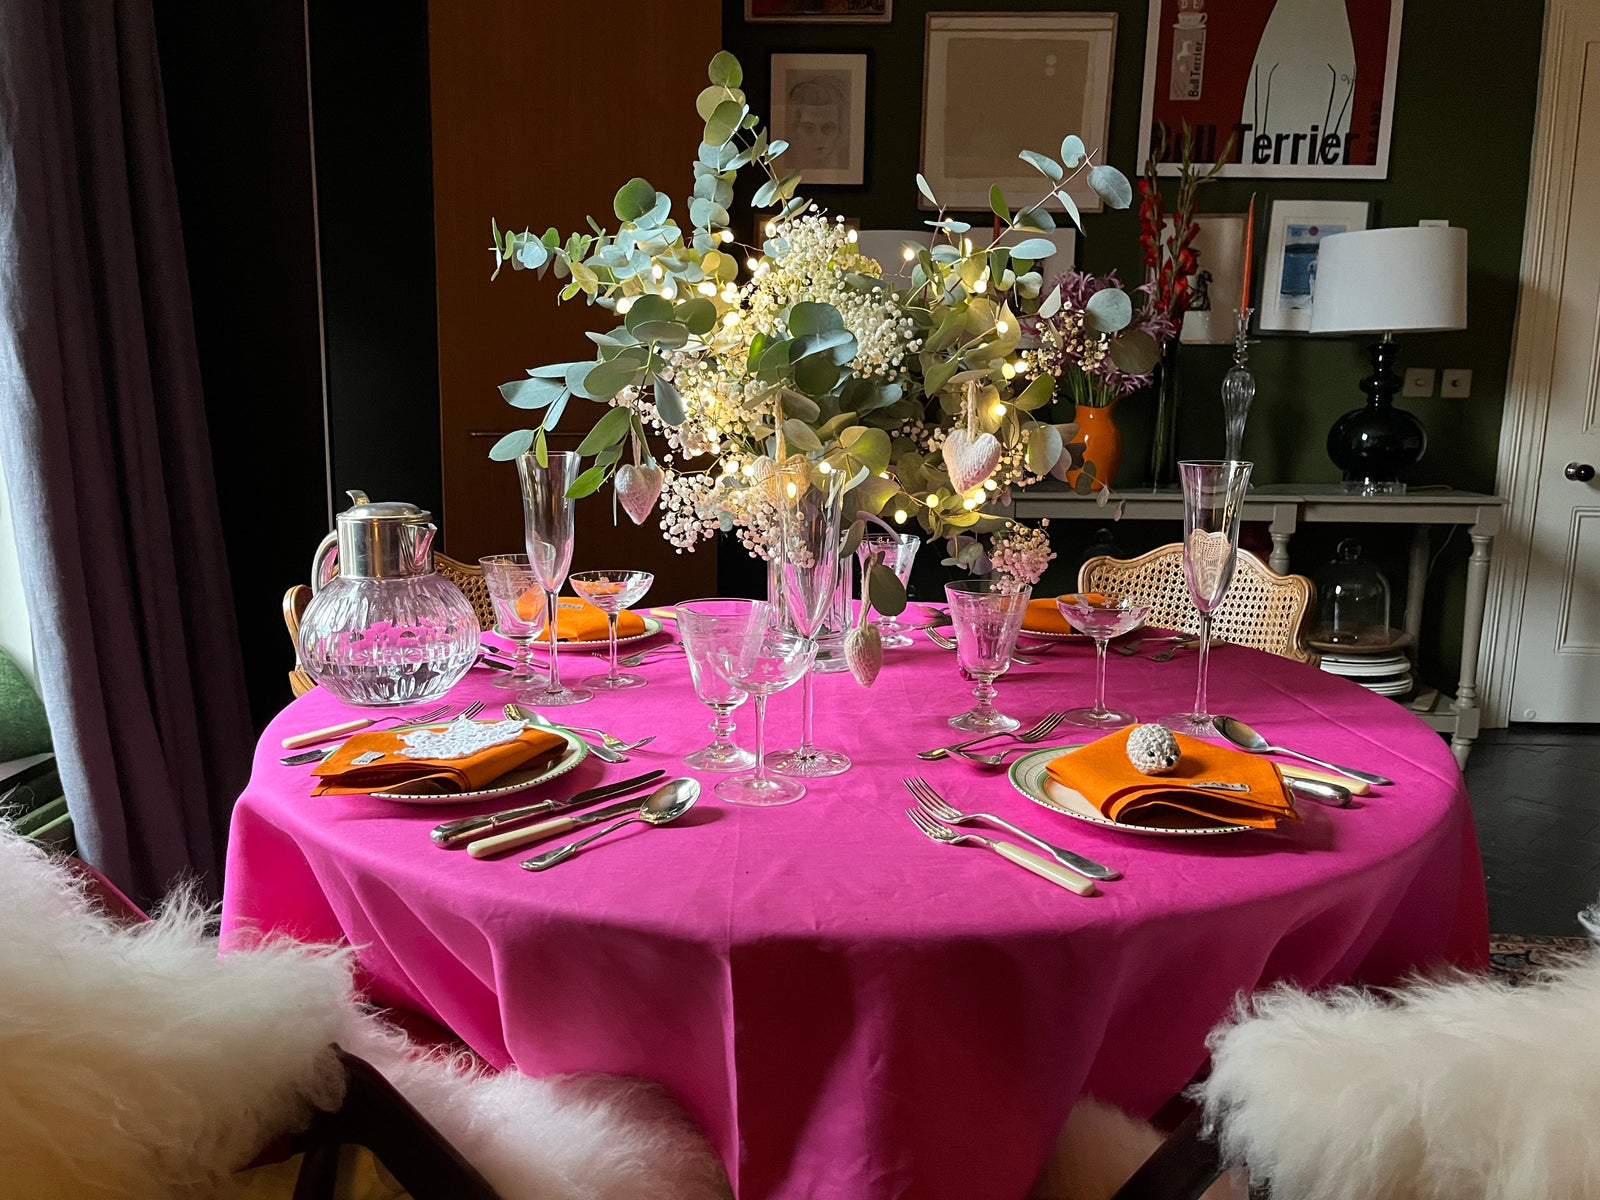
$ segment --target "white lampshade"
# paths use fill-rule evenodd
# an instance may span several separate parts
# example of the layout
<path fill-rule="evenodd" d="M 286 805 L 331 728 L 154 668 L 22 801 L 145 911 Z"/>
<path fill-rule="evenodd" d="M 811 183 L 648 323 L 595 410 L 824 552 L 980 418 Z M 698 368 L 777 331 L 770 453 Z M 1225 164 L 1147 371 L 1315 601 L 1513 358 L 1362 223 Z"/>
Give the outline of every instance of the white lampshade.
<path fill-rule="evenodd" d="M 1464 329 L 1467 323 L 1467 230 L 1458 227 L 1422 226 L 1386 228 L 1335 234 L 1322 239 L 1318 248 L 1311 332 L 1414 332 Z"/>

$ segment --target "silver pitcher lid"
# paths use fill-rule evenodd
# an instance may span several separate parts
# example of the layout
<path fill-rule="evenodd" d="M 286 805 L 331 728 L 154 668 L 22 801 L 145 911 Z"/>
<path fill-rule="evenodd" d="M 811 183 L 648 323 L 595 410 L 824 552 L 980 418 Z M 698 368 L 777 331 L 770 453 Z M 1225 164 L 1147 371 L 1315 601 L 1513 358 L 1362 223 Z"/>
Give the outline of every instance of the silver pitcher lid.
<path fill-rule="evenodd" d="M 434 572 L 429 548 L 435 531 L 429 511 L 407 502 L 371 502 L 363 491 L 349 490 L 352 507 L 337 514 L 337 573 L 347 578 L 379 579 L 413 577 Z"/>

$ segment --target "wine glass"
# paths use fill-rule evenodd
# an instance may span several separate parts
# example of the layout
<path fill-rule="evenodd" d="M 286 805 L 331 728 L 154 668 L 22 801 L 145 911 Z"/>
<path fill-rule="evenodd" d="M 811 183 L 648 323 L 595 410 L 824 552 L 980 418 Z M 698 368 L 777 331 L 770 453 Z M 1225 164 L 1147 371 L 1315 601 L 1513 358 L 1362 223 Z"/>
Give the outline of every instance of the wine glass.
<path fill-rule="evenodd" d="M 497 688 L 520 691 L 537 681 L 530 655 L 531 644 L 545 626 L 545 604 L 539 582 L 531 568 L 526 554 L 498 554 L 479 558 L 495 615 L 495 631 L 513 643 L 513 671 L 495 678 L 492 685 Z"/>
<path fill-rule="evenodd" d="M 575 535 L 575 502 L 567 493 L 582 471 L 578 453 L 549 451 L 542 467 L 535 451 L 522 454 L 517 461 L 522 494 L 527 552 L 532 569 L 545 594 L 549 647 L 548 678 L 545 688 L 536 689 L 525 698 L 539 706 L 567 706 L 591 700 L 594 693 L 586 688 L 564 688 L 559 678 L 557 626 L 558 596 L 570 566 Z"/>
<path fill-rule="evenodd" d="M 1067 722 L 1085 727 L 1110 730 L 1137 723 L 1137 717 L 1124 711 L 1108 709 L 1105 702 L 1107 648 L 1110 640 L 1139 628 L 1144 624 L 1151 606 L 1136 604 L 1129 598 L 1112 598 L 1091 593 L 1067 595 L 1057 598 L 1057 608 L 1071 626 L 1094 640 L 1097 655 L 1095 699 L 1093 706 L 1069 709 L 1064 716 Z"/>
<path fill-rule="evenodd" d="M 719 645 L 712 655 L 712 667 L 723 680 L 752 697 L 756 715 L 756 742 L 754 772 L 722 779 L 713 788 L 718 797 L 731 803 L 766 806 L 790 803 L 803 797 L 807 787 L 796 780 L 769 775 L 765 758 L 765 722 L 767 697 L 792 685 L 809 671 L 817 649 L 814 639 L 773 627 L 765 604 L 742 634 Z"/>
<path fill-rule="evenodd" d="M 1193 711 L 1162 717 L 1160 724 L 1174 731 L 1195 737 L 1216 736 L 1213 718 L 1207 709 L 1207 686 L 1212 615 L 1226 597 L 1235 570 L 1240 519 L 1253 464 L 1236 460 L 1180 461 L 1179 467 L 1184 499 L 1184 525 L 1183 568 L 1190 594 L 1200 614 L 1198 680 Z"/>
<path fill-rule="evenodd" d="M 766 619 L 763 602 L 736 598 L 710 598 L 683 602 L 675 605 L 676 621 L 698 698 L 713 709 L 711 744 L 684 757 L 684 763 L 695 769 L 709 771 L 738 771 L 754 765 L 754 755 L 733 743 L 732 735 L 736 727 L 730 715 L 748 696 L 715 671 L 712 656 L 742 636 L 753 619 Z"/>
<path fill-rule="evenodd" d="M 975 733 L 998 733 L 1016 729 L 1021 722 L 996 711 L 992 704 L 997 693 L 993 682 L 1008 669 L 1031 594 L 1030 587 L 1005 581 L 985 579 L 948 583 L 945 589 L 956 638 L 958 663 L 965 674 L 973 681 L 976 704 L 971 711 L 949 718 L 950 726 Z"/>
<path fill-rule="evenodd" d="M 604 674 L 590 676 L 581 681 L 586 686 L 601 690 L 622 690 L 644 686 L 648 682 L 643 676 L 619 672 L 617 661 L 617 634 L 619 613 L 639 601 L 653 584 L 654 576 L 650 572 L 631 570 L 590 570 L 570 575 L 568 581 L 576 595 L 607 614 L 609 645 L 609 670 Z"/>
<path fill-rule="evenodd" d="M 906 584 L 922 541 L 919 536 L 909 534 L 892 534 L 884 532 L 866 535 L 858 547 L 857 553 L 863 574 L 862 599 L 864 604 L 866 597 L 865 574 L 869 561 L 874 554 L 881 554 L 884 565 L 895 573 L 902 586 Z M 907 647 L 913 645 L 913 640 L 895 617 L 879 616 L 875 622 L 879 628 L 883 648 Z"/>
<path fill-rule="evenodd" d="M 774 577 L 779 587 L 784 627 L 796 634 L 814 641 L 822 631 L 835 601 L 841 567 L 843 497 L 847 480 L 841 472 L 798 455 L 784 461 L 775 473 L 775 503 L 778 514 L 778 547 Z M 852 764 L 843 752 L 822 750 L 814 745 L 814 672 L 808 669 L 804 677 L 802 738 L 799 747 L 773 754 L 769 767 L 778 774 L 799 777 L 822 777 L 842 773 Z"/>

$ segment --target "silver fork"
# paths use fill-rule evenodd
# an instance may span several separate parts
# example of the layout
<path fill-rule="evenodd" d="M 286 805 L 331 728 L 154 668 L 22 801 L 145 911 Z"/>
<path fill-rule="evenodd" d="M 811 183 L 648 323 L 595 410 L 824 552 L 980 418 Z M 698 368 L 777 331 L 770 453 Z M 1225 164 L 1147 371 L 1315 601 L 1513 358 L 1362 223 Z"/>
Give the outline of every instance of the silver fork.
<path fill-rule="evenodd" d="M 926 761 L 932 761 L 944 758 L 953 753 L 960 753 L 969 747 L 996 737 L 1007 737 L 1022 743 L 1032 743 L 1041 740 L 1056 728 L 1065 718 L 1064 712 L 1053 712 L 1048 714 L 1032 727 L 1019 733 L 1007 732 L 989 734 L 953 745 L 920 752 L 917 757 Z"/>
<path fill-rule="evenodd" d="M 905 785 L 924 810 L 938 820 L 950 825 L 962 825 L 983 820 L 1000 827 L 1038 847 L 1060 864 L 1090 878 L 1109 881 L 1121 878 L 1119 871 L 1043 840 L 993 814 L 987 813 L 964 814 L 950 804 L 921 777 L 912 777 L 904 780 Z"/>
<path fill-rule="evenodd" d="M 956 641 L 936 631 L 931 626 L 923 630 L 928 637 L 935 645 L 948 650 L 956 650 Z M 1036 658 L 1012 653 L 1011 662 L 1022 665 L 1036 665 L 1040 660 Z"/>
<path fill-rule="evenodd" d="M 1030 851 L 1006 842 L 997 841 L 975 834 L 961 833 L 937 821 L 920 808 L 905 810 L 912 823 L 934 842 L 950 845 L 977 845 L 993 851 L 1031 872 L 1081 895 L 1088 896 L 1096 894 L 1097 889 L 1094 881 Z"/>
<path fill-rule="evenodd" d="M 401 725 L 428 725 L 441 723 L 447 720 L 471 719 L 484 709 L 483 702 L 475 702 L 456 717 L 449 717 L 453 705 L 445 705 L 422 715 L 404 719 Z M 344 740 L 330 747 L 322 747 L 281 758 L 282 765 L 301 765 L 324 760 L 344 745 Z"/>

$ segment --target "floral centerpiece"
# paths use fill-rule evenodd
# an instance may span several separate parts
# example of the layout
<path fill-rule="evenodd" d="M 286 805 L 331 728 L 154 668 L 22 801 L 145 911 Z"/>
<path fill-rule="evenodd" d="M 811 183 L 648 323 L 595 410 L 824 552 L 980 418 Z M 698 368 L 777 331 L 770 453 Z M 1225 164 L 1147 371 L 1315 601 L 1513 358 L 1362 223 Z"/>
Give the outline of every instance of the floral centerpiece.
<path fill-rule="evenodd" d="M 785 142 L 773 141 L 747 103 L 738 59 L 721 51 L 696 102 L 705 125 L 686 209 L 643 179 L 630 179 L 613 198 L 614 228 L 590 219 L 588 231 L 504 232 L 493 226 L 495 266 L 549 273 L 562 280 L 561 301 L 579 297 L 617 319 L 588 335 L 598 348 L 594 360 L 539 365 L 500 389 L 509 404 L 539 416 L 535 426 L 506 435 L 490 452 L 495 460 L 545 452 L 546 437 L 573 397 L 605 407 L 578 450 L 591 461 L 570 494 L 588 496 L 614 475 L 618 503 L 640 524 L 659 503 L 663 534 L 683 552 L 721 531 L 733 532 L 754 555 L 773 553 L 775 461 L 799 453 L 848 480 L 847 511 L 944 538 L 964 565 L 991 560 L 977 540 L 1007 529 L 1007 518 L 989 510 L 1018 487 L 1083 461 L 1074 426 L 1044 419 L 1056 382 L 1019 348 L 1023 317 L 1072 309 L 1112 354 L 1142 346 L 1149 334 L 1131 329 L 1131 298 L 1113 285 L 1077 301 L 1045 287 L 1037 263 L 1054 251 L 1047 201 L 1055 199 L 1075 223 L 1080 218 L 1066 185 L 1080 174 L 1111 207 L 1128 208 L 1134 193 L 1125 175 L 1095 158 L 1077 135 L 1066 136 L 1057 156 L 1022 151 L 1041 178 L 1040 194 L 1016 206 L 996 186 L 989 197 L 1000 235 L 987 237 L 945 211 L 920 174 L 915 184 L 938 210 L 927 241 L 903 245 L 911 279 L 904 287 L 885 281 L 881 264 L 859 253 L 854 233 L 798 193 L 801 176 L 780 168 Z M 734 181 L 747 168 L 764 176 L 751 198 L 760 232 L 744 245 L 733 230 Z M 872 571 L 868 584 L 874 604 L 891 591 L 892 571 Z M 646 439 L 661 434 L 671 450 L 657 462 Z"/>

